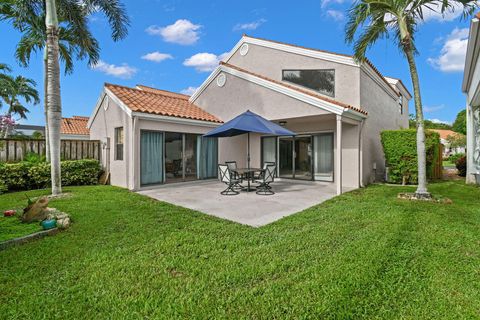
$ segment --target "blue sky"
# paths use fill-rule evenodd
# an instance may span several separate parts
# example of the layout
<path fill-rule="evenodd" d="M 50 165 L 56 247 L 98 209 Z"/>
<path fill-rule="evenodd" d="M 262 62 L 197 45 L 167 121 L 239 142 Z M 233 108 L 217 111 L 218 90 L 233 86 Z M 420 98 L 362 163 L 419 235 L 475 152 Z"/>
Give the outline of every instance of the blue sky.
<path fill-rule="evenodd" d="M 142 84 L 173 91 L 186 92 L 200 85 L 224 53 L 230 50 L 240 38 L 242 33 L 274 40 L 342 53 L 352 54 L 352 48 L 344 43 L 345 12 L 351 4 L 349 0 L 299 1 L 238 1 L 124 0 L 131 22 L 128 38 L 118 43 L 111 41 L 108 25 L 102 15 L 95 15 L 90 20 L 92 31 L 101 43 L 101 62 L 93 69 L 88 67 L 86 61 L 77 61 L 73 75 L 61 76 L 63 116 L 90 115 L 105 82 L 131 86 Z M 463 62 L 467 42 L 469 22 L 459 20 L 460 11 L 443 18 L 436 14 L 428 14 L 417 35 L 416 41 L 420 54 L 416 57 L 421 83 L 422 97 L 426 118 L 452 123 L 457 113 L 465 107 L 465 99 L 461 89 Z M 411 86 L 407 63 L 393 43 L 386 40 L 377 43 L 368 53 L 368 57 L 384 75 L 402 79 L 410 90 Z M 0 62 L 7 63 L 13 68 L 15 74 L 21 74 L 37 81 L 39 91 L 43 93 L 41 52 L 33 57 L 29 68 L 20 68 L 14 58 L 15 47 L 20 37 L 7 23 L 0 23 L 0 34 L 2 41 L 0 52 Z M 44 124 L 41 104 L 28 107 L 31 111 L 26 122 L 33 124 Z M 409 108 L 413 111 L 413 100 Z"/>

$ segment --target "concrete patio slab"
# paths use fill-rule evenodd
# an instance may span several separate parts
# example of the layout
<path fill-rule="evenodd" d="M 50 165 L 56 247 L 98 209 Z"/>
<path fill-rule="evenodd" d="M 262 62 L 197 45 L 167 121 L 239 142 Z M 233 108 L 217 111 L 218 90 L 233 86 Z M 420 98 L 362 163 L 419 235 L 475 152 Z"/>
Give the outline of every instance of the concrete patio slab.
<path fill-rule="evenodd" d="M 275 195 L 265 196 L 258 195 L 254 192 L 243 192 L 235 196 L 224 196 L 219 193 L 226 187 L 223 183 L 214 180 L 177 183 L 164 185 L 151 189 L 138 191 L 138 193 L 152 198 L 195 210 L 217 217 L 247 225 L 257 227 L 268 224 L 330 199 L 336 195 L 335 184 L 318 182 L 281 179 L 272 184 Z"/>

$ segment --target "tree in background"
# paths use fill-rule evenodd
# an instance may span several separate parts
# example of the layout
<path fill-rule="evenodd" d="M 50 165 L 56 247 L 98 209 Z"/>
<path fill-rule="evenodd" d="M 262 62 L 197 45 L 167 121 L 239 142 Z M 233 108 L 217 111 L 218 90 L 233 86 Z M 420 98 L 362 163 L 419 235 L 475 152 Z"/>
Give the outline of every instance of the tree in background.
<path fill-rule="evenodd" d="M 452 130 L 461 134 L 466 135 L 466 110 L 463 110 L 458 113 L 454 122 L 452 126 Z"/>
<path fill-rule="evenodd" d="M 16 48 L 15 55 L 17 61 L 23 67 L 28 67 L 32 53 L 44 52 L 44 95 L 46 95 L 46 74 L 47 76 L 45 10 L 45 3 L 43 2 L 37 6 L 31 5 L 22 5 L 22 3 L 14 0 L 5 0 L 0 5 L 0 21 L 5 20 L 11 22 L 14 27 L 23 34 Z M 59 58 L 64 64 L 65 74 L 72 74 L 74 67 L 73 59 L 80 60 L 88 58 L 88 65 L 93 66 L 98 62 L 100 51 L 98 42 L 93 36 L 88 28 L 87 17 L 87 11 L 82 6 L 68 6 L 64 5 L 59 8 L 60 25 L 58 29 L 59 45 Z M 45 123 L 46 158 L 48 162 L 50 158 L 50 150 L 48 136 L 48 112 L 45 99 L 44 103 Z M 69 10 L 69 17 L 75 17 L 76 24 L 66 22 L 66 15 L 65 10 Z"/>
<path fill-rule="evenodd" d="M 452 130 L 452 126 L 448 124 L 444 123 L 440 123 L 431 121 L 432 120 L 425 119 L 424 122 L 425 129 L 439 129 Z M 409 124 L 409 128 L 413 129 L 416 128 L 416 122 L 415 115 L 411 114 L 410 113 Z"/>
<path fill-rule="evenodd" d="M 425 11 L 435 11 L 435 7 L 443 14 L 454 9 L 458 5 L 462 6 L 464 16 L 471 15 L 477 7 L 477 2 L 470 0 L 457 1 L 453 0 L 421 0 L 417 1 L 407 0 L 362 0 L 354 2 L 348 13 L 348 21 L 346 27 L 346 43 L 354 43 L 354 55 L 357 61 L 362 62 L 366 61 L 366 52 L 377 40 L 391 36 L 408 61 L 414 93 L 417 133 L 418 186 L 416 192 L 416 198 L 431 198 L 427 188 L 425 130 L 419 80 L 415 59 L 415 55 L 418 53 L 415 44 L 415 36 L 419 23 L 423 21 Z M 356 38 L 357 33 L 361 34 Z"/>

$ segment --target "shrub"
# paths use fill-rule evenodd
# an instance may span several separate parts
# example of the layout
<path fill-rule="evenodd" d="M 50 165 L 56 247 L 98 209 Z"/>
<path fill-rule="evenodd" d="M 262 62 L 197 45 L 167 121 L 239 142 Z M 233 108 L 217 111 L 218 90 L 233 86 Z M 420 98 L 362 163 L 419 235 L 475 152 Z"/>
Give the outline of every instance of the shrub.
<path fill-rule="evenodd" d="M 456 167 L 458 171 L 458 175 L 462 177 L 466 177 L 467 167 L 466 160 L 466 156 L 461 156 L 455 163 Z"/>
<path fill-rule="evenodd" d="M 33 152 L 27 152 L 23 161 L 35 164 L 39 163 L 46 162 L 46 157 Z"/>
<path fill-rule="evenodd" d="M 456 153 L 458 154 L 453 154 L 449 156 L 448 160 L 452 163 L 456 163 L 456 161 L 460 158 L 465 156 L 465 154 L 461 153 Z"/>
<path fill-rule="evenodd" d="M 389 168 L 389 182 L 406 184 L 409 183 L 417 183 L 418 173 L 416 147 L 416 130 L 406 129 L 408 130 L 389 130 L 381 132 L 381 140 L 387 164 Z M 441 156 L 438 151 L 438 147 L 440 140 L 438 133 L 432 131 L 426 130 L 426 149 L 427 173 L 431 172 L 432 165 L 437 158 Z"/>
<path fill-rule="evenodd" d="M 50 164 L 45 162 L 35 163 L 25 162 L 6 164 L 0 164 L 0 181 L 3 181 L 8 190 L 25 190 L 48 187 L 51 183 L 50 170 Z M 66 186 L 71 185 L 78 185 L 97 184 L 99 175 L 101 171 L 99 162 L 96 160 L 70 160 L 70 161 L 61 161 L 62 185 Z"/>

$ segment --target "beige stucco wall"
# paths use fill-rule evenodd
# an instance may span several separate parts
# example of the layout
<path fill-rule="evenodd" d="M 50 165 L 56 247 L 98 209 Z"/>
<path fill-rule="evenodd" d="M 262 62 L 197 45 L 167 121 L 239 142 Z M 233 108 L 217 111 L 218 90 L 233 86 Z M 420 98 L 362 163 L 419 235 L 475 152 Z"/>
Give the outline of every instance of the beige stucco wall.
<path fill-rule="evenodd" d="M 242 68 L 270 78 L 278 81 L 282 81 L 282 69 L 335 69 L 335 99 L 342 102 L 356 106 L 360 105 L 359 67 L 347 65 L 282 51 L 253 44 L 249 44 L 249 49 L 247 55 L 242 56 L 238 49 L 227 62 Z M 302 87 L 304 89 L 309 89 Z"/>
<path fill-rule="evenodd" d="M 128 187 L 128 166 L 130 154 L 130 143 L 131 135 L 130 131 L 131 121 L 130 117 L 114 102 L 106 97 L 98 111 L 97 116 L 93 119 L 90 131 L 90 140 L 100 140 L 102 143 L 102 165 L 105 169 L 107 165 L 106 160 L 110 159 L 109 163 L 110 169 L 110 180 L 112 185 L 123 187 Z M 124 127 L 124 155 L 123 160 L 114 160 L 114 129 L 117 127 Z M 110 138 L 110 145 L 106 146 L 107 138 Z M 105 104 L 109 104 L 107 110 L 104 109 Z M 109 155 L 106 154 L 109 150 Z"/>
<path fill-rule="evenodd" d="M 398 101 L 394 100 L 383 90 L 363 71 L 361 71 L 360 79 L 361 93 L 361 105 L 368 113 L 368 118 L 365 122 L 363 130 L 363 179 L 365 184 L 383 179 L 385 172 L 385 160 L 380 138 L 381 131 L 386 130 L 392 130 L 404 128 L 408 128 L 408 100 L 404 97 L 405 103 L 403 116 L 399 111 Z M 376 171 L 373 169 L 376 163 Z"/>

